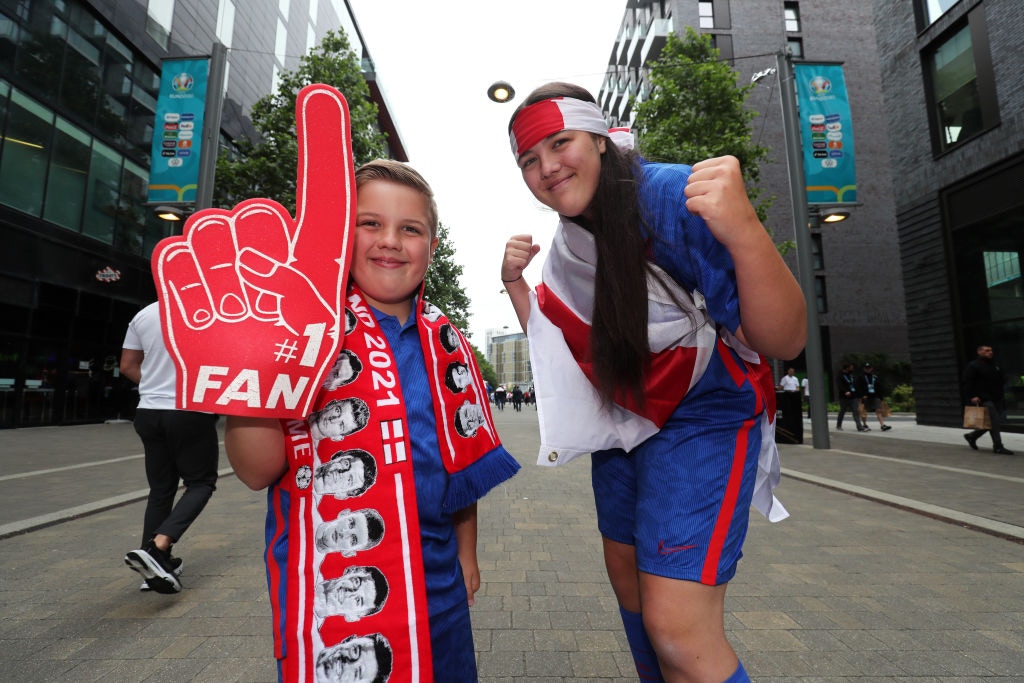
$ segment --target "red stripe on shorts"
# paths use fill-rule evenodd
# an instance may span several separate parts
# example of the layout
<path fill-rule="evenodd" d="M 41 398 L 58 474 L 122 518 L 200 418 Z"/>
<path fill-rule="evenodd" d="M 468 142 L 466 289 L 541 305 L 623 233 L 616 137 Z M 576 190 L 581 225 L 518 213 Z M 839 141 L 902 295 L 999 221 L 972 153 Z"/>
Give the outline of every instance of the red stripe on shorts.
<path fill-rule="evenodd" d="M 712 586 L 717 584 L 718 566 L 734 515 L 743 477 L 749 434 L 757 423 L 756 419 L 746 419 L 738 433 L 726 490 L 709 544 L 701 577 L 701 583 Z"/>

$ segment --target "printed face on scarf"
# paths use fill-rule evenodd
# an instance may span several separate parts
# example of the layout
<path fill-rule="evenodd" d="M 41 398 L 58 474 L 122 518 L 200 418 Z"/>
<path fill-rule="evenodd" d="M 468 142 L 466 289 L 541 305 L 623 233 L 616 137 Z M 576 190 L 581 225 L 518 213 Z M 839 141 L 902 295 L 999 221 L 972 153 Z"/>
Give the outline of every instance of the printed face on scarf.
<path fill-rule="evenodd" d="M 358 358 L 349 350 L 343 349 L 328 374 L 323 384 L 323 388 L 329 391 L 339 388 L 349 383 L 355 379 L 362 368 L 362 365 Z"/>
<path fill-rule="evenodd" d="M 606 149 L 607 138 L 587 132 L 572 130 L 563 130 L 545 138 L 519 156 L 518 162 L 524 181 L 537 199 L 560 214 L 567 217 L 586 216 L 598 185 L 602 156 Z"/>
<path fill-rule="evenodd" d="M 335 646 L 323 650 L 317 658 L 316 667 L 316 683 L 370 683 L 375 680 L 380 672 L 386 673 L 380 680 L 385 680 L 390 673 L 390 647 L 379 633 L 372 636 L 351 636 Z M 387 662 L 383 666 L 378 657 L 378 645 L 386 650 Z"/>
<path fill-rule="evenodd" d="M 368 302 L 379 311 L 397 317 L 404 322 L 411 310 L 411 298 L 420 287 L 437 241 L 432 235 L 428 198 L 413 188 L 385 180 L 372 180 L 359 187 L 355 242 L 351 274 L 353 281 L 359 286 Z"/>
<path fill-rule="evenodd" d="M 355 511 L 343 510 L 336 520 L 318 525 L 315 534 L 315 544 L 321 552 L 339 552 L 345 557 L 355 556 L 357 552 L 374 547 L 379 543 L 383 533 L 383 523 L 378 513 L 374 510 L 363 509 Z"/>
<path fill-rule="evenodd" d="M 314 605 L 314 611 L 317 616 L 322 617 L 337 615 L 342 616 L 349 622 L 358 621 L 360 618 L 380 612 L 388 594 L 387 585 L 382 573 L 375 567 L 351 566 L 346 568 L 343 574 L 340 578 L 323 581 L 317 584 Z"/>
<path fill-rule="evenodd" d="M 361 399 L 351 398 L 330 400 L 322 410 L 311 414 L 309 418 L 310 426 L 316 430 L 315 438 L 329 438 L 333 440 L 339 440 L 348 435 L 365 427 L 368 421 L 368 409 L 365 403 Z"/>
<path fill-rule="evenodd" d="M 314 492 L 320 495 L 332 495 L 338 499 L 342 499 L 361 494 L 367 490 L 375 478 L 375 467 L 371 455 L 365 451 L 353 450 L 336 455 L 327 462 L 317 467 L 313 478 Z"/>
<path fill-rule="evenodd" d="M 457 409 L 456 416 L 456 429 L 462 436 L 473 437 L 480 426 L 484 424 L 485 418 L 483 409 L 478 404 L 474 404 L 466 401 Z"/>
<path fill-rule="evenodd" d="M 440 341 L 444 349 L 450 353 L 454 352 L 459 346 L 459 338 L 453 327 L 446 323 L 439 328 Z"/>
<path fill-rule="evenodd" d="M 450 390 L 457 393 L 463 391 L 472 384 L 473 379 L 470 370 L 466 364 L 459 362 L 453 362 L 448 365 L 445 375 L 445 382 Z"/>

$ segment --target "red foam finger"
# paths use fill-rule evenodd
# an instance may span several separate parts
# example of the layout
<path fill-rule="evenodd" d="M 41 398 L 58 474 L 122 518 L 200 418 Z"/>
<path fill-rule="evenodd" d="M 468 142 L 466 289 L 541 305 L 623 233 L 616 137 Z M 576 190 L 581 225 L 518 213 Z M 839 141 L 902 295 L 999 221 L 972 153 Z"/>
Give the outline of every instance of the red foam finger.
<path fill-rule="evenodd" d="M 222 210 L 199 211 L 190 221 L 185 233 L 199 270 L 200 275 L 211 297 L 216 317 L 227 321 L 244 319 L 248 314 L 249 308 L 243 287 L 236 270 L 237 246 L 234 240 L 232 224 L 234 217 Z"/>
<path fill-rule="evenodd" d="M 299 147 L 296 193 L 296 232 L 293 238 L 293 256 L 328 301 L 338 302 L 340 308 L 341 286 L 350 256 L 356 203 L 356 195 L 349 111 L 344 97 L 334 88 L 321 84 L 304 87 L 298 95 L 296 105 L 296 127 Z"/>

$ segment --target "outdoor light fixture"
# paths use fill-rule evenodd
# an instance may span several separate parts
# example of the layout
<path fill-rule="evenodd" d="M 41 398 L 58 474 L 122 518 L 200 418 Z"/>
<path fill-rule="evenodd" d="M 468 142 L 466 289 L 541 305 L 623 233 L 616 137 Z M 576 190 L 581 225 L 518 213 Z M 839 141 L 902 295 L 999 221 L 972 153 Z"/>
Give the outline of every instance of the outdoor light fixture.
<path fill-rule="evenodd" d="M 163 205 L 155 207 L 154 211 L 156 215 L 163 220 L 175 222 L 181 221 L 186 218 L 186 213 L 182 209 L 172 206 Z"/>
<path fill-rule="evenodd" d="M 835 223 L 840 222 L 846 219 L 850 216 L 850 212 L 848 210 L 837 208 L 823 209 L 820 214 L 822 223 Z"/>
<path fill-rule="evenodd" d="M 511 85 L 504 81 L 497 81 L 490 86 L 487 91 L 488 98 L 495 102 L 500 103 L 508 102 L 513 99 L 515 95 L 515 91 Z"/>

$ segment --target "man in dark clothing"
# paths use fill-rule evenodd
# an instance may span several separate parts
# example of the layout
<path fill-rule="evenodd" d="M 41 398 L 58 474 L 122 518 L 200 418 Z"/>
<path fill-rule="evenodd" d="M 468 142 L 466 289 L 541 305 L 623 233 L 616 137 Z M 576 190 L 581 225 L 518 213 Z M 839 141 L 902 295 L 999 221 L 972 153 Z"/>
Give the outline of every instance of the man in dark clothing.
<path fill-rule="evenodd" d="M 839 406 L 836 429 L 841 431 L 844 415 L 849 411 L 852 415 L 858 432 L 870 430 L 867 426 L 862 424 L 860 414 L 860 398 L 857 387 L 857 382 L 853 363 L 843 363 L 842 370 L 837 379 Z"/>
<path fill-rule="evenodd" d="M 866 412 L 874 411 L 882 431 L 887 431 L 893 428 L 885 424 L 882 406 L 885 394 L 884 387 L 880 378 L 874 374 L 872 363 L 864 363 L 863 370 L 857 381 L 858 393 L 863 403 Z M 870 430 L 865 420 L 863 426 Z"/>
<path fill-rule="evenodd" d="M 1004 391 L 1005 377 L 1001 368 L 993 362 L 993 348 L 988 345 L 979 345 L 977 349 L 977 358 L 969 362 L 966 367 L 963 380 L 966 400 L 969 404 L 985 406 L 988 410 L 991 424 L 990 430 L 975 430 L 963 436 L 973 450 L 977 450 L 977 440 L 987 431 L 991 433 L 994 454 L 1012 455 L 1014 454 L 1003 446 L 999 426 L 1005 407 Z"/>

